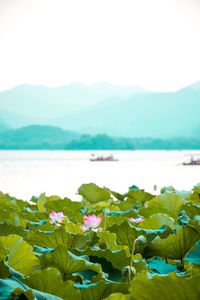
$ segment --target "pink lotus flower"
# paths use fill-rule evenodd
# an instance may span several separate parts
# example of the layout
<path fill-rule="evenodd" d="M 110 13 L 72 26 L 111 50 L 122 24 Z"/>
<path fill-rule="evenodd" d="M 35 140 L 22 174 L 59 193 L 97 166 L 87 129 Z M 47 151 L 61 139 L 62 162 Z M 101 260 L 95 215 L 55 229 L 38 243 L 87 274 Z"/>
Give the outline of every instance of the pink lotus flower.
<path fill-rule="evenodd" d="M 84 225 L 86 228 L 87 229 L 95 228 L 99 226 L 102 220 L 102 218 L 101 217 L 97 217 L 97 216 L 93 214 L 94 215 L 87 215 L 89 216 L 84 215 Z"/>
<path fill-rule="evenodd" d="M 59 226 L 61 222 L 65 219 L 65 215 L 61 212 L 55 213 L 57 212 L 54 211 L 50 212 L 49 216 L 50 218 L 50 222 L 51 224 L 55 224 Z"/>
<path fill-rule="evenodd" d="M 140 217 L 138 218 L 129 218 L 129 221 L 133 222 L 138 223 L 142 222 L 144 219 L 145 218 Z"/>

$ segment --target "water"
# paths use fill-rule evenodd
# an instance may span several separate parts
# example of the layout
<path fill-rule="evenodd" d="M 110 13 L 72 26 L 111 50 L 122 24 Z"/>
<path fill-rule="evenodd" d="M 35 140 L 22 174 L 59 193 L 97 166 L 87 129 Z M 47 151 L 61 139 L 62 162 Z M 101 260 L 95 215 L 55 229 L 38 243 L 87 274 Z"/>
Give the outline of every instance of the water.
<path fill-rule="evenodd" d="M 16 197 L 28 200 L 33 195 L 38 195 L 43 192 L 49 195 L 57 194 L 63 197 L 67 196 L 74 200 L 78 200 L 77 189 L 83 183 L 94 182 L 101 186 L 106 186 L 116 191 L 123 193 L 127 191 L 129 186 L 134 184 L 152 193 L 154 184 L 160 188 L 164 186 L 172 185 L 179 190 L 190 190 L 196 183 L 200 182 L 200 166 L 182 166 L 181 163 L 189 160 L 192 154 L 200 154 L 200 151 L 112 151 L 112 154 L 120 160 L 116 162 L 90 162 L 89 159 L 92 152 L 101 155 L 111 154 L 111 151 L 41 151 L 0 151 L 0 190 Z"/>

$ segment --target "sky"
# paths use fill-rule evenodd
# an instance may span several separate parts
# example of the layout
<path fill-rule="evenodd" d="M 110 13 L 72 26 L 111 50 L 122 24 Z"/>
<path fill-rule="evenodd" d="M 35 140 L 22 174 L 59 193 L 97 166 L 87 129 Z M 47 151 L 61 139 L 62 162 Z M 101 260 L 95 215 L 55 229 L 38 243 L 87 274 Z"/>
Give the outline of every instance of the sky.
<path fill-rule="evenodd" d="M 91 84 L 102 81 L 107 81 L 115 84 L 137 86 L 150 90 L 159 91 L 173 91 L 200 80 L 200 0 L 0 0 L 0 92 L 22 84 L 37 84 L 49 86 L 59 86 L 74 82 L 80 82 Z"/>

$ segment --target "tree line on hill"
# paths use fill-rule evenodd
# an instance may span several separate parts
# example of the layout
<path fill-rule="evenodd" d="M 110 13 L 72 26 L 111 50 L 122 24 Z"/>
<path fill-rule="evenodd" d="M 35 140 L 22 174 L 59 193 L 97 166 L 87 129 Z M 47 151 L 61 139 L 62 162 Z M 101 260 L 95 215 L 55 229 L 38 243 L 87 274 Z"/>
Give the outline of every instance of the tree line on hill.
<path fill-rule="evenodd" d="M 0 149 L 34 149 L 41 150 L 39 149 L 50 150 L 171 150 L 178 149 L 176 150 L 191 149 L 200 149 L 200 137 L 185 137 L 165 139 L 159 138 L 136 138 L 114 137 L 104 134 L 93 135 L 85 134 L 82 135 L 78 133 L 70 131 L 66 131 L 60 128 L 51 126 L 32 125 L 30 126 L 24 127 L 17 129 L 11 129 L 0 132 Z"/>

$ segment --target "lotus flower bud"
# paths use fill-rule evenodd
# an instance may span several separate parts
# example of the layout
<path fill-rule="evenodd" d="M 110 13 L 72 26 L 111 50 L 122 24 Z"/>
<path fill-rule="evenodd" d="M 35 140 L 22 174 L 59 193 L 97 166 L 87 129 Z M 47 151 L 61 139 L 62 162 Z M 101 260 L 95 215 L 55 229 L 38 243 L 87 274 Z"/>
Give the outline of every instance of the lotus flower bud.
<path fill-rule="evenodd" d="M 105 208 L 102 210 L 103 214 L 108 215 L 109 215 L 110 211 L 108 208 Z"/>
<path fill-rule="evenodd" d="M 132 280 L 136 274 L 136 269 L 133 267 L 128 266 L 124 267 L 121 271 L 121 273 L 123 280 L 123 281 L 128 282 L 130 281 L 128 280 Z"/>

